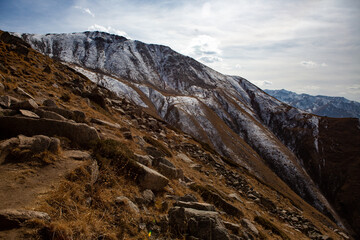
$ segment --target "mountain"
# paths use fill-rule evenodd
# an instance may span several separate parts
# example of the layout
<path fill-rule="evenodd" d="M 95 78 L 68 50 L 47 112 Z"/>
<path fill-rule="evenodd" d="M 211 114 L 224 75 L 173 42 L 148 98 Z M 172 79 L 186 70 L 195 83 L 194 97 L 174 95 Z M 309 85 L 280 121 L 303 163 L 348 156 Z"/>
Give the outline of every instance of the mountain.
<path fill-rule="evenodd" d="M 238 165 L 243 167 L 281 193 L 288 187 L 278 180 L 279 176 L 288 186 L 312 205 L 340 224 L 342 220 L 337 216 L 336 211 L 355 229 L 359 229 L 360 208 L 358 201 L 360 194 L 358 173 L 359 167 L 360 131 L 358 119 L 332 119 L 309 114 L 276 100 L 242 77 L 223 75 L 188 57 L 182 55 L 165 46 L 144 43 L 101 32 L 83 32 L 85 33 L 36 35 L 32 34 L 15 34 L 27 42 L 35 49 L 42 53 L 66 63 L 86 76 L 92 81 L 115 92 L 118 96 L 125 97 L 165 121 L 213 147 L 225 157 L 231 159 Z"/>
<path fill-rule="evenodd" d="M 185 239 L 287 239 L 347 239 L 351 238 L 332 221 L 308 204 L 291 190 L 278 177 L 273 179 L 280 188 L 276 189 L 239 165 L 232 159 L 220 155 L 206 143 L 199 141 L 168 124 L 147 108 L 140 107 L 89 80 L 86 76 L 65 65 L 30 48 L 29 44 L 0 30 L 0 239 Z M 250 159 L 254 153 L 250 149 L 242 154 Z"/>
<path fill-rule="evenodd" d="M 337 97 L 321 96 L 322 95 L 314 96 L 306 94 L 297 94 L 293 92 L 282 89 L 283 90 L 264 90 L 265 92 L 279 100 L 292 106 L 303 110 L 307 112 L 315 114 L 321 116 L 333 117 L 338 118 L 360 118 L 360 102 L 351 101 L 345 98 L 341 97 Z"/>

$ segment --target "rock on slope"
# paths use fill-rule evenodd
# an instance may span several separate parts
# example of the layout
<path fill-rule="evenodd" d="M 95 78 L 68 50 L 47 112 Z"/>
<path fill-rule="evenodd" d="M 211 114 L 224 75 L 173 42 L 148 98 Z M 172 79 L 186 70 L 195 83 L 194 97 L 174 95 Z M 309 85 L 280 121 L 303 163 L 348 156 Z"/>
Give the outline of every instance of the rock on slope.
<path fill-rule="evenodd" d="M 274 99 L 243 78 L 223 75 L 205 66 L 190 58 L 177 53 L 164 46 L 148 44 L 101 32 L 83 32 L 85 33 L 36 35 L 30 34 L 18 34 L 34 48 L 49 56 L 71 64 L 76 64 L 75 68 L 94 81 L 114 91 L 119 95 L 127 97 L 139 105 L 155 112 L 164 120 L 203 141 L 211 144 L 224 155 L 232 158 L 278 189 L 274 175 L 263 165 L 262 160 L 297 193 L 318 209 L 336 218 L 336 215 L 313 182 L 314 180 L 343 217 L 347 218 L 353 226 L 357 228 L 356 220 L 349 216 L 346 209 L 354 205 L 357 212 L 360 204 L 348 203 L 340 204 L 339 200 L 344 194 L 349 196 L 353 193 L 349 189 L 356 188 L 358 180 L 343 179 L 339 182 L 333 182 L 334 176 L 342 175 L 328 168 L 341 165 L 345 171 L 350 171 L 348 164 L 327 153 L 333 149 L 332 145 L 324 144 L 328 139 L 323 138 L 321 130 L 328 132 L 338 132 L 338 125 L 324 123 L 332 120 L 305 113 Z M 351 158 L 356 164 L 359 162 L 358 143 L 352 141 L 343 153 L 344 158 Z M 359 134 L 358 121 L 346 120 L 353 128 L 345 128 L 341 134 L 353 140 Z"/>
<path fill-rule="evenodd" d="M 332 117 L 339 118 L 360 118 L 360 103 L 346 99 L 342 97 L 316 96 L 305 94 L 297 94 L 293 92 L 282 89 L 283 90 L 264 90 L 265 92 L 283 102 L 288 104 L 292 106 L 303 110 L 307 112 L 322 116 Z"/>

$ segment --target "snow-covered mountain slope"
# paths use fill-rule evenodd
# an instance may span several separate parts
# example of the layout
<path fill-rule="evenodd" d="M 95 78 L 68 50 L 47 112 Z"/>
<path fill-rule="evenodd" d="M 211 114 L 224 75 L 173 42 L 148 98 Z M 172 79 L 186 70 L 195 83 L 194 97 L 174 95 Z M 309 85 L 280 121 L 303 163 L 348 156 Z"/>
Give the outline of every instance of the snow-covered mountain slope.
<path fill-rule="evenodd" d="M 324 119 L 291 107 L 273 98 L 243 78 L 223 75 L 188 57 L 182 55 L 165 46 L 148 44 L 101 32 L 83 32 L 85 33 L 36 35 L 30 34 L 17 34 L 29 43 L 34 48 L 43 53 L 72 65 L 92 80 L 130 99 L 137 104 L 155 112 L 166 121 L 203 141 L 211 144 L 224 155 L 230 157 L 253 172 L 276 189 L 282 188 L 273 172 L 288 184 L 293 190 L 318 209 L 336 218 L 336 215 L 317 187 L 318 186 L 335 206 L 342 186 L 356 184 L 356 181 L 332 182 L 333 175 L 325 175 L 328 166 L 335 166 L 338 160 L 325 153 L 331 146 L 323 141 L 320 129 L 332 128 L 325 131 L 337 130 L 337 125 L 324 123 Z M 352 137 L 360 134 L 359 122 L 349 122 L 355 131 L 350 132 L 346 129 L 340 134 L 347 134 Z M 344 152 L 359 162 L 359 155 L 350 150 Z M 348 149 L 356 149 L 359 144 L 352 142 Z M 337 209 L 343 216 L 343 204 L 338 204 Z"/>
<path fill-rule="evenodd" d="M 341 97 L 337 97 L 321 96 L 322 95 L 314 96 L 306 94 L 300 94 L 282 89 L 280 90 L 264 90 L 265 92 L 283 102 L 288 104 L 292 106 L 303 110 L 307 112 L 322 116 L 341 118 L 351 117 L 360 118 L 360 102 L 351 101 L 345 98 Z"/>

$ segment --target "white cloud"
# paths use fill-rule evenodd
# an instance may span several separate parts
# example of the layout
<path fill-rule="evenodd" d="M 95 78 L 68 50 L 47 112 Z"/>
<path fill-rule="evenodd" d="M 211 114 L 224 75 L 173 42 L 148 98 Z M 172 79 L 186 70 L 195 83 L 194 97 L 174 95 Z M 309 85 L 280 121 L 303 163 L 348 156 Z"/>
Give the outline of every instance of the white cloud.
<path fill-rule="evenodd" d="M 303 61 L 299 63 L 305 68 L 312 69 L 320 67 L 325 67 L 329 66 L 325 63 L 322 63 L 320 64 L 313 61 Z"/>
<path fill-rule="evenodd" d="M 223 61 L 223 59 L 219 57 L 213 56 L 202 56 L 204 57 L 200 57 L 198 60 L 202 62 L 208 63 L 221 62 Z"/>
<path fill-rule="evenodd" d="M 239 64 L 236 64 L 235 67 L 237 69 L 243 69 L 243 66 Z"/>
<path fill-rule="evenodd" d="M 257 86 L 261 88 L 266 88 L 272 85 L 274 83 L 271 81 L 265 80 L 263 81 L 253 81 L 253 83 Z"/>
<path fill-rule="evenodd" d="M 219 47 L 220 43 L 218 40 L 210 36 L 206 35 L 201 35 L 192 39 L 189 46 L 184 52 L 185 52 L 190 55 L 198 56 L 207 55 L 212 55 L 221 54 L 221 51 Z"/>
<path fill-rule="evenodd" d="M 84 8 L 79 6 L 75 6 L 74 8 L 82 10 L 83 13 L 86 13 L 92 16 L 93 17 L 95 17 L 95 15 L 93 14 L 89 8 Z"/>
<path fill-rule="evenodd" d="M 89 31 L 99 31 L 106 32 L 114 34 L 121 36 L 123 36 L 127 38 L 130 38 L 126 32 L 119 30 L 112 28 L 114 27 L 109 26 L 107 27 L 96 24 L 93 25 L 89 27 L 88 28 Z"/>

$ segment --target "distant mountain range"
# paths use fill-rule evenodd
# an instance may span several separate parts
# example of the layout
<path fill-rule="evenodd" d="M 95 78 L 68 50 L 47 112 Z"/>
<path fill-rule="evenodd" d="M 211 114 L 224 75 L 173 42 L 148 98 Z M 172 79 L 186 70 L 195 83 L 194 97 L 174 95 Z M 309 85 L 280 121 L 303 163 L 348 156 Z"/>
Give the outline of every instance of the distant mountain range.
<path fill-rule="evenodd" d="M 321 116 L 333 117 L 338 118 L 345 118 L 349 117 L 356 118 L 360 118 L 360 102 L 351 101 L 343 97 L 336 97 L 324 96 L 320 95 L 314 96 L 306 94 L 298 94 L 294 92 L 288 91 L 284 89 L 278 90 L 270 90 L 266 89 L 265 92 L 279 100 L 292 106 L 303 110 L 307 112 L 315 114 Z"/>

